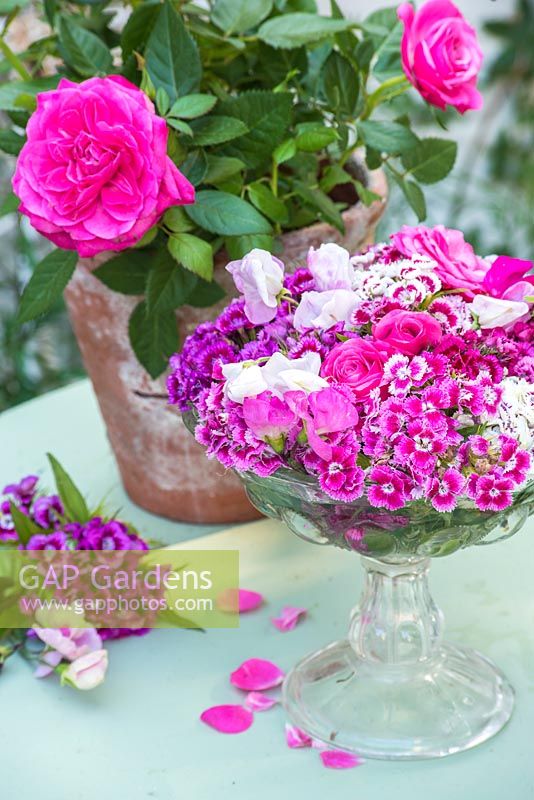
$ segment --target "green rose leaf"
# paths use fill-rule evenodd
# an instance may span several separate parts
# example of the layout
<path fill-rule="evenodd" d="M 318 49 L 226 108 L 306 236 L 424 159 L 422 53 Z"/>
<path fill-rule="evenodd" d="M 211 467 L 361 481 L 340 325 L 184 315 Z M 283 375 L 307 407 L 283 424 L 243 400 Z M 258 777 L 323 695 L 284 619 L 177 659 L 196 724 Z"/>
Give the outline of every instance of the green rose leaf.
<path fill-rule="evenodd" d="M 94 270 L 92 274 L 113 291 L 128 295 L 144 295 L 151 259 L 154 255 L 154 249 L 146 250 L 128 250 L 112 258 Z"/>
<path fill-rule="evenodd" d="M 186 134 L 192 138 L 194 134 L 192 128 L 187 123 L 182 120 L 174 118 L 168 118 L 167 121 L 168 125 L 180 133 Z"/>
<path fill-rule="evenodd" d="M 331 106 L 345 116 L 354 116 L 359 96 L 359 77 L 353 66 L 345 57 L 334 51 L 327 60 L 323 71 L 324 90 L 327 100 Z"/>
<path fill-rule="evenodd" d="M 226 294 L 223 288 L 217 282 L 213 281 L 208 282 L 204 280 L 199 279 L 195 288 L 188 300 L 187 304 L 195 307 L 202 308 L 209 307 L 222 300 Z"/>
<path fill-rule="evenodd" d="M 235 33 L 242 33 L 256 26 L 268 16 L 272 8 L 273 0 L 216 0 L 211 15 L 211 21 L 227 35 Z"/>
<path fill-rule="evenodd" d="M 123 58 L 123 63 L 133 51 L 142 51 L 146 42 L 150 35 L 153 29 L 161 9 L 161 2 L 158 0 L 143 0 L 132 12 L 125 25 L 121 35 L 121 43 Z"/>
<path fill-rule="evenodd" d="M 50 90 L 56 88 L 61 76 L 55 74 L 54 76 L 43 78 L 36 78 L 30 81 L 16 81 L 4 83 L 0 85 L 0 109 L 2 110 L 15 112 L 28 107 L 29 103 L 31 111 L 35 106 L 35 97 L 37 93 Z"/>
<path fill-rule="evenodd" d="M 200 57 L 197 46 L 194 40 L 186 29 L 180 16 L 170 2 L 166 0 L 163 4 L 147 43 L 146 52 L 146 68 L 150 77 L 156 88 L 161 86 L 166 90 L 171 102 L 174 103 L 178 97 L 190 94 L 198 89 L 202 74 L 202 69 Z"/>
<path fill-rule="evenodd" d="M 274 240 L 272 236 L 259 234 L 261 235 L 247 235 L 225 238 L 225 246 L 229 256 L 233 260 L 237 260 L 242 258 L 253 249 L 258 248 L 273 252 L 274 246 Z"/>
<path fill-rule="evenodd" d="M 13 213 L 17 211 L 20 205 L 20 200 L 13 192 L 9 192 L 0 203 L 0 218 L 8 214 Z"/>
<path fill-rule="evenodd" d="M 283 201 L 276 197 L 270 189 L 264 183 L 256 182 L 249 185 L 247 189 L 249 197 L 253 205 L 270 219 L 281 224 L 287 223 L 289 217 L 287 209 Z"/>
<path fill-rule="evenodd" d="M 113 61 L 109 49 L 101 39 L 93 33 L 77 24 L 70 18 L 61 16 L 59 23 L 59 46 L 65 60 L 79 75 L 86 77 L 91 77 L 95 75 L 104 75 L 110 73 L 113 67 Z"/>
<path fill-rule="evenodd" d="M 88 521 L 90 517 L 90 513 L 85 500 L 82 494 L 66 471 L 55 457 L 51 454 L 47 452 L 47 457 L 50 463 L 53 473 L 58 493 L 64 507 L 66 515 L 73 521 L 84 523 Z"/>
<path fill-rule="evenodd" d="M 367 120 L 358 123 L 358 130 L 365 144 L 373 150 L 386 153 L 389 155 L 396 155 L 407 152 L 417 146 L 419 141 L 413 132 L 408 128 L 400 123 L 385 121 L 371 121 Z"/>
<path fill-rule="evenodd" d="M 417 217 L 419 222 L 423 221 L 426 217 L 426 203 L 423 191 L 419 185 L 414 181 L 410 179 L 406 179 L 388 169 L 388 174 L 392 177 L 400 188 Z"/>
<path fill-rule="evenodd" d="M 196 276 L 176 263 L 174 259 L 168 251 L 162 250 L 153 261 L 147 282 L 146 293 L 146 306 L 148 316 L 152 317 L 161 313 L 175 309 L 186 303 L 196 284 Z"/>
<path fill-rule="evenodd" d="M 204 240 L 188 233 L 173 234 L 168 241 L 168 249 L 174 259 L 180 263 L 187 269 L 207 281 L 211 280 L 213 276 L 213 253 L 210 244 Z"/>
<path fill-rule="evenodd" d="M 297 128 L 296 145 L 299 150 L 306 152 L 315 152 L 323 149 L 336 140 L 338 136 L 334 128 L 326 126 L 320 123 L 302 123 Z"/>
<path fill-rule="evenodd" d="M 238 236 L 244 234 L 267 234 L 271 232 L 271 227 L 268 221 L 251 205 L 242 199 L 226 192 L 213 190 L 205 190 L 197 193 L 195 204 L 185 207 L 186 213 L 199 227 L 216 234 L 232 236 Z"/>
<path fill-rule="evenodd" d="M 74 272 L 78 257 L 75 252 L 58 249 L 48 255 L 37 264 L 29 281 L 24 290 L 21 298 L 17 316 L 18 323 L 25 323 L 47 312 L 59 298 Z"/>
<path fill-rule="evenodd" d="M 174 206 L 167 210 L 163 218 L 163 223 L 170 231 L 178 233 L 186 232 L 193 230 L 194 226 L 190 219 L 189 219 L 181 206 Z"/>
<path fill-rule="evenodd" d="M 296 153 L 297 149 L 296 143 L 294 139 L 288 139 L 280 144 L 273 152 L 273 161 L 279 165 L 293 158 Z"/>
<path fill-rule="evenodd" d="M 323 192 L 319 189 L 313 189 L 302 183 L 296 181 L 295 186 L 298 193 L 303 199 L 307 203 L 316 209 L 322 219 L 332 225 L 342 233 L 345 231 L 343 220 L 340 212 L 332 200 Z"/>
<path fill-rule="evenodd" d="M 246 167 L 244 162 L 237 158 L 221 156 L 207 155 L 207 171 L 204 177 L 204 182 L 210 184 L 216 184 L 221 183 L 235 175 Z"/>
<path fill-rule="evenodd" d="M 202 149 L 191 151 L 186 159 L 180 166 L 180 170 L 195 187 L 203 181 L 208 168 L 206 155 Z"/>
<path fill-rule="evenodd" d="M 243 93 L 218 104 L 216 113 L 238 118 L 248 127 L 248 133 L 236 139 L 225 148 L 225 154 L 242 159 L 252 169 L 258 168 L 270 162 L 273 151 L 283 140 L 292 118 L 293 99 L 288 92 L 251 91 Z"/>
<path fill-rule="evenodd" d="M 457 146 L 453 141 L 436 138 L 427 138 L 421 140 L 417 146 L 402 155 L 402 162 L 404 167 L 416 180 L 426 184 L 431 184 L 442 180 L 452 169 L 456 160 Z"/>
<path fill-rule="evenodd" d="M 168 116 L 186 119 L 193 119 L 201 116 L 209 112 L 215 105 L 217 101 L 216 97 L 212 95 L 195 93 L 181 97 L 173 104 Z"/>
<path fill-rule="evenodd" d="M 145 302 L 141 302 L 137 306 L 130 317 L 128 328 L 130 342 L 136 357 L 152 378 L 158 377 L 167 367 L 169 357 L 177 350 L 179 342 L 177 323 L 174 311 L 170 310 L 160 313 L 148 314 Z"/>
<path fill-rule="evenodd" d="M 0 130 L 0 150 L 10 155 L 17 156 L 22 148 L 26 141 L 26 137 L 22 136 L 11 130 Z"/>
<path fill-rule="evenodd" d="M 194 140 L 197 145 L 204 146 L 219 144 L 235 139 L 244 134 L 248 131 L 247 125 L 242 121 L 234 117 L 222 116 L 212 116 L 196 120 L 191 123 L 191 127 Z"/>
<path fill-rule="evenodd" d="M 318 41 L 339 32 L 347 30 L 355 25 L 350 20 L 322 17 L 312 13 L 292 13 L 281 15 L 268 20 L 262 24 L 258 32 L 258 38 L 275 48 L 292 48 Z"/>

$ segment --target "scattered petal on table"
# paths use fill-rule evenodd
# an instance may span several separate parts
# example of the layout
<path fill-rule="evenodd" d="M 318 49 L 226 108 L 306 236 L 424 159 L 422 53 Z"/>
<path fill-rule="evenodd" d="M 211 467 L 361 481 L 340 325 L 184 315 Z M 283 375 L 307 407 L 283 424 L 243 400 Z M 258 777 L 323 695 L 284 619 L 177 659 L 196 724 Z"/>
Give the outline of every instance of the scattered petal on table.
<path fill-rule="evenodd" d="M 239 705 L 221 705 L 209 708 L 201 714 L 200 719 L 209 726 L 220 732 L 228 734 L 233 734 L 240 733 L 248 729 L 252 725 L 254 717 L 251 711 Z"/>
<path fill-rule="evenodd" d="M 266 711 L 279 702 L 278 699 L 268 696 L 260 692 L 252 691 L 247 696 L 245 700 L 244 707 L 252 711 Z"/>
<path fill-rule="evenodd" d="M 250 590 L 230 588 L 221 593 L 217 599 L 217 605 L 223 611 L 234 613 L 245 613 L 254 610 L 262 605 L 264 598 L 260 593 Z"/>
<path fill-rule="evenodd" d="M 262 690 L 272 688 L 281 684 L 284 677 L 283 671 L 273 663 L 267 660 L 252 658 L 242 663 L 235 671 L 231 673 L 230 682 L 238 688 L 249 691 L 252 690 Z"/>
<path fill-rule="evenodd" d="M 285 733 L 287 745 L 291 748 L 307 748 L 312 746 L 312 737 L 311 737 L 299 728 L 287 722 L 285 728 Z"/>
<path fill-rule="evenodd" d="M 279 616 L 271 620 L 274 626 L 280 631 L 284 632 L 293 630 L 301 617 L 307 613 L 307 608 L 287 606 L 282 609 Z"/>
<path fill-rule="evenodd" d="M 361 765 L 365 762 L 357 755 L 342 751 L 336 750 L 324 750 L 320 752 L 320 757 L 324 766 L 333 769 L 347 769 L 356 767 Z"/>

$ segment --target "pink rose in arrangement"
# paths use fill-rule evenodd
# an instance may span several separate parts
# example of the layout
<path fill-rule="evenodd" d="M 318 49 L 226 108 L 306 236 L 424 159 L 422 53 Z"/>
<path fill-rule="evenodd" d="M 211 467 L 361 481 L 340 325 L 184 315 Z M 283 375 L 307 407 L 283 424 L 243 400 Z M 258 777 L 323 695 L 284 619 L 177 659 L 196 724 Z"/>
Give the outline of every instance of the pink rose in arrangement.
<path fill-rule="evenodd" d="M 483 281 L 489 268 L 488 263 L 476 255 L 471 245 L 465 241 L 463 232 L 453 229 L 448 229 L 441 225 L 430 228 L 423 225 L 417 226 L 403 226 L 400 231 L 392 235 L 391 239 L 394 246 L 399 252 L 408 257 L 416 255 L 427 257 L 436 262 L 435 271 L 447 288 L 458 289 L 463 289 L 467 297 L 473 297 L 475 293 L 481 293 Z"/>
<path fill-rule="evenodd" d="M 428 0 L 416 12 L 411 4 L 404 3 L 398 7 L 398 16 L 405 26 L 401 44 L 401 52 L 403 68 L 407 78 L 427 102 L 443 110 L 449 105 L 461 112 L 482 107 L 482 97 L 476 87 L 477 78 L 482 64 L 482 54 L 475 31 L 467 22 L 457 7 L 448 0 Z"/>
<path fill-rule="evenodd" d="M 81 257 L 90 257 L 104 251 L 122 250 L 136 244 L 169 206 L 194 203 L 195 190 L 166 154 L 168 131 L 165 120 L 156 115 L 153 104 L 143 92 L 120 76 L 92 77 L 79 84 L 62 78 L 57 89 L 37 95 L 37 109 L 27 124 L 27 141 L 21 151 L 13 180 L 13 188 L 21 203 L 19 210 L 28 216 L 33 227 L 61 248 L 77 251 Z"/>
<path fill-rule="evenodd" d="M 441 341 L 442 335 L 441 325 L 431 314 L 424 312 L 412 312 L 401 310 L 394 310 L 387 313 L 378 323 L 374 325 L 372 330 L 374 337 L 390 346 L 393 351 L 408 355 L 417 355 L 426 348 L 436 345 Z"/>
<path fill-rule="evenodd" d="M 237 289 L 243 294 L 245 301 L 244 310 L 247 317 L 252 324 L 261 324 L 269 322 L 276 316 L 278 302 L 277 298 L 283 287 L 284 266 L 281 261 L 263 249 L 255 248 L 243 259 L 230 262 L 226 268 L 231 274 Z"/>
<path fill-rule="evenodd" d="M 368 339 L 350 339 L 337 345 L 329 352 L 324 361 L 321 372 L 322 376 L 333 380 L 348 387 L 357 400 L 368 396 L 371 390 L 383 384 L 384 366 L 389 354 L 385 348 L 381 348 L 378 343 Z"/>

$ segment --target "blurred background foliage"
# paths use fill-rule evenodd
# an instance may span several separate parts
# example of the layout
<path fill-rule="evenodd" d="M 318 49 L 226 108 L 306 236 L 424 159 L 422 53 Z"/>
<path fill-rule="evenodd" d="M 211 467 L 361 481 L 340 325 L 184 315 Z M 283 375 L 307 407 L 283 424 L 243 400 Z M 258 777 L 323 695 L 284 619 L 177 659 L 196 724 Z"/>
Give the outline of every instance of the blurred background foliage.
<path fill-rule="evenodd" d="M 440 223 L 464 229 L 467 237 L 481 254 L 504 253 L 534 260 L 534 3 L 530 0 L 486 2 L 479 0 L 456 0 L 459 7 L 478 28 L 483 19 L 483 49 L 488 55 L 485 60 L 482 87 L 485 97 L 483 111 L 458 120 L 454 115 L 444 116 L 443 122 L 460 145 L 459 156 L 455 170 L 447 180 L 428 193 L 428 225 Z M 43 320 L 17 328 L 14 321 L 19 295 L 35 264 L 49 249 L 48 243 L 32 231 L 25 221 L 18 218 L 11 205 L 1 202 L 8 192 L 13 160 L 6 156 L 0 161 L 0 240 L 2 244 L 0 262 L 0 411 L 83 376 L 83 368 L 63 304 Z M 404 224 L 416 224 L 399 189 L 393 186 L 387 210 L 377 232 L 378 241 Z M 366 0 L 362 8 L 351 0 L 340 3 L 348 14 L 353 8 L 358 17 L 388 4 L 385 0 Z M 403 104 L 410 103 L 414 113 L 415 92 L 399 98 L 398 112 L 402 113 Z M 20 36 L 19 51 L 28 46 L 27 37 L 32 34 L 23 28 L 13 34 Z M 421 103 L 419 126 L 423 133 L 428 122 L 428 112 Z M 0 14 L 4 3 L 11 0 L 0 0 Z M 40 30 L 34 38 L 44 35 Z"/>

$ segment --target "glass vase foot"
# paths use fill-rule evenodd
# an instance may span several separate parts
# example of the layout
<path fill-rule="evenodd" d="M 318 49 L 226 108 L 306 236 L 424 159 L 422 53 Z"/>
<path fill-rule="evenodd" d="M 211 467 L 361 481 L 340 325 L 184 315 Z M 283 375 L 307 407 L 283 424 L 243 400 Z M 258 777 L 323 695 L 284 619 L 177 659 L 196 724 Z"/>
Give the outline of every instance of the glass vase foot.
<path fill-rule="evenodd" d="M 514 690 L 499 669 L 476 651 L 442 643 L 432 661 L 416 666 L 392 668 L 371 663 L 359 658 L 347 640 L 334 643 L 302 660 L 287 676 L 284 686 L 284 705 L 292 723 L 326 744 L 370 758 L 385 759 L 419 759 L 445 756 L 471 748 L 485 741 L 502 729 L 511 716 L 514 703 Z"/>

